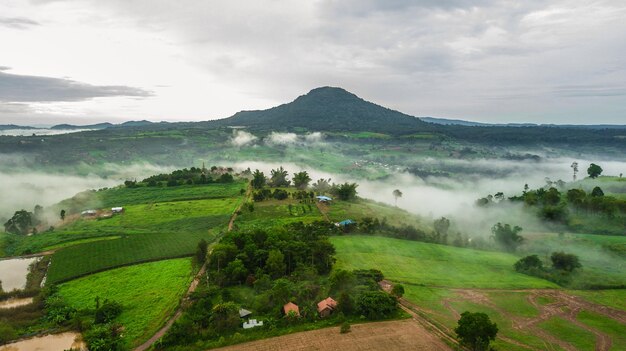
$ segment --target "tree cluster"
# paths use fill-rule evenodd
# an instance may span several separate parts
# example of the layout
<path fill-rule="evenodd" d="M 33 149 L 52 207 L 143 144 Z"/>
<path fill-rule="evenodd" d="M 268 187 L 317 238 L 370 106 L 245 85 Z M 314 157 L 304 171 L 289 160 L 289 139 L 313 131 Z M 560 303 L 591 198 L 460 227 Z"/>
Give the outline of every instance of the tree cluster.
<path fill-rule="evenodd" d="M 542 260 L 536 255 L 530 255 L 520 259 L 514 265 L 514 269 L 518 272 L 538 277 L 549 280 L 561 285 L 566 285 L 570 283 L 570 274 L 582 266 L 577 255 L 561 252 L 553 252 L 550 257 L 551 263 L 551 267 L 545 267 Z"/>

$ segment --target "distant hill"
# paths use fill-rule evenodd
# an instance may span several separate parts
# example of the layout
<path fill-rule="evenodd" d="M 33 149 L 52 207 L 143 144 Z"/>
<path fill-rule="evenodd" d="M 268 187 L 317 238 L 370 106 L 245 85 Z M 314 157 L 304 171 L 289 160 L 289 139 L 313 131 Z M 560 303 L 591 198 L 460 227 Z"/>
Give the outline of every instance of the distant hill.
<path fill-rule="evenodd" d="M 601 124 L 593 125 L 556 124 L 546 124 L 524 123 L 486 123 L 462 120 L 430 117 L 419 117 L 422 121 L 435 124 L 442 125 L 472 126 L 479 127 L 555 127 L 564 128 L 587 129 L 626 129 L 626 125 Z"/>
<path fill-rule="evenodd" d="M 50 127 L 50 129 L 55 130 L 67 130 L 88 129 L 103 129 L 108 128 L 114 126 L 113 124 L 106 122 L 105 123 L 101 123 L 88 125 L 83 125 L 61 124 Z"/>
<path fill-rule="evenodd" d="M 7 124 L 9 125 L 0 125 L 0 130 L 4 130 L 21 129 L 40 129 L 35 127 L 29 126 L 22 126 L 11 124 Z"/>
<path fill-rule="evenodd" d="M 432 129 L 430 124 L 424 122 L 417 118 L 367 101 L 343 89 L 334 87 L 320 87 L 312 90 L 308 93 L 299 97 L 292 102 L 265 110 L 237 112 L 234 116 L 214 122 L 222 125 L 235 126 L 245 126 L 253 129 L 276 130 L 295 130 L 302 128 L 309 130 L 332 131 L 372 131 L 384 133 L 399 134 Z"/>

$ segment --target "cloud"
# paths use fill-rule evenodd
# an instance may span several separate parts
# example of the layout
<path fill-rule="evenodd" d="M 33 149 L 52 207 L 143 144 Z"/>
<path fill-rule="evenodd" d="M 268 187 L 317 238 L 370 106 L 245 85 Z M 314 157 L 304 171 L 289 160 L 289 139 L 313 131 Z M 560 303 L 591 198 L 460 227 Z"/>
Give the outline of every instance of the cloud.
<path fill-rule="evenodd" d="M 68 79 L 14 74 L 0 71 L 0 102 L 74 102 L 87 100 L 100 97 L 149 97 L 152 93 L 142 89 L 124 86 L 97 86 Z"/>
<path fill-rule="evenodd" d="M 309 143 L 317 143 L 321 142 L 324 138 L 324 134 L 323 134 L 320 132 L 315 132 L 304 135 L 304 137 L 305 141 Z"/>
<path fill-rule="evenodd" d="M 291 145 L 297 143 L 299 138 L 297 134 L 293 133 L 286 133 L 272 132 L 265 138 L 265 142 L 269 144 L 276 145 Z"/>
<path fill-rule="evenodd" d="M 13 29 L 27 29 L 31 27 L 40 25 L 39 23 L 30 19 L 21 17 L 0 17 L 0 26 L 7 27 Z"/>
<path fill-rule="evenodd" d="M 234 130 L 233 132 L 233 136 L 231 137 L 230 142 L 233 146 L 240 147 L 253 143 L 254 141 L 258 139 L 256 136 L 248 132 L 241 130 Z"/>

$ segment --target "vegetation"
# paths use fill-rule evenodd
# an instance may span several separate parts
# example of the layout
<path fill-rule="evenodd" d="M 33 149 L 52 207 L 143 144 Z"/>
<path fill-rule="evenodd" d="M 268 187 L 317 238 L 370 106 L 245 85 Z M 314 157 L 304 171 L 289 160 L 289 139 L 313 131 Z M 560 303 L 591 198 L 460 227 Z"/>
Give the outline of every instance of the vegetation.
<path fill-rule="evenodd" d="M 129 345 L 137 345 L 144 341 L 154 333 L 174 311 L 191 280 L 191 259 L 185 258 L 141 264 L 110 270 L 74 280 L 59 286 L 58 295 L 66 301 L 67 305 L 79 311 L 81 315 L 94 316 L 94 322 L 104 324 L 115 322 L 120 324 L 124 327 L 123 338 Z M 98 301 L 104 302 L 98 309 Z M 103 332 L 101 327 L 96 333 Z"/>
<path fill-rule="evenodd" d="M 494 340 L 498 332 L 498 328 L 496 324 L 492 322 L 486 314 L 482 313 L 463 312 L 458 322 L 458 326 L 454 330 L 462 344 L 467 346 L 475 351 L 488 350 L 490 342 Z"/>

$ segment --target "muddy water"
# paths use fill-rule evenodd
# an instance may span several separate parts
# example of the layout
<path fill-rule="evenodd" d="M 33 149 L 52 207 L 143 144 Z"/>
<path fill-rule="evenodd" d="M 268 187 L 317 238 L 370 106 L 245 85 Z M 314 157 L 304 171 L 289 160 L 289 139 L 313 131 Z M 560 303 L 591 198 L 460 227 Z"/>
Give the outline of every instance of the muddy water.
<path fill-rule="evenodd" d="M 0 309 L 6 309 L 27 305 L 33 303 L 33 299 L 34 298 L 31 297 L 27 298 L 13 298 L 3 301 L 0 302 Z"/>
<path fill-rule="evenodd" d="M 70 332 L 62 333 L 61 334 L 49 335 L 33 338 L 2 346 L 0 346 L 0 351 L 62 351 L 70 348 L 84 350 L 86 349 L 84 343 L 75 341 L 78 336 L 79 338 L 79 334 Z"/>
<path fill-rule="evenodd" d="M 39 258 L 24 258 L 22 259 L 16 259 L 0 260 L 0 280 L 2 283 L 2 288 L 6 293 L 15 289 L 23 289 L 26 284 L 26 279 L 28 272 L 29 265 Z"/>

